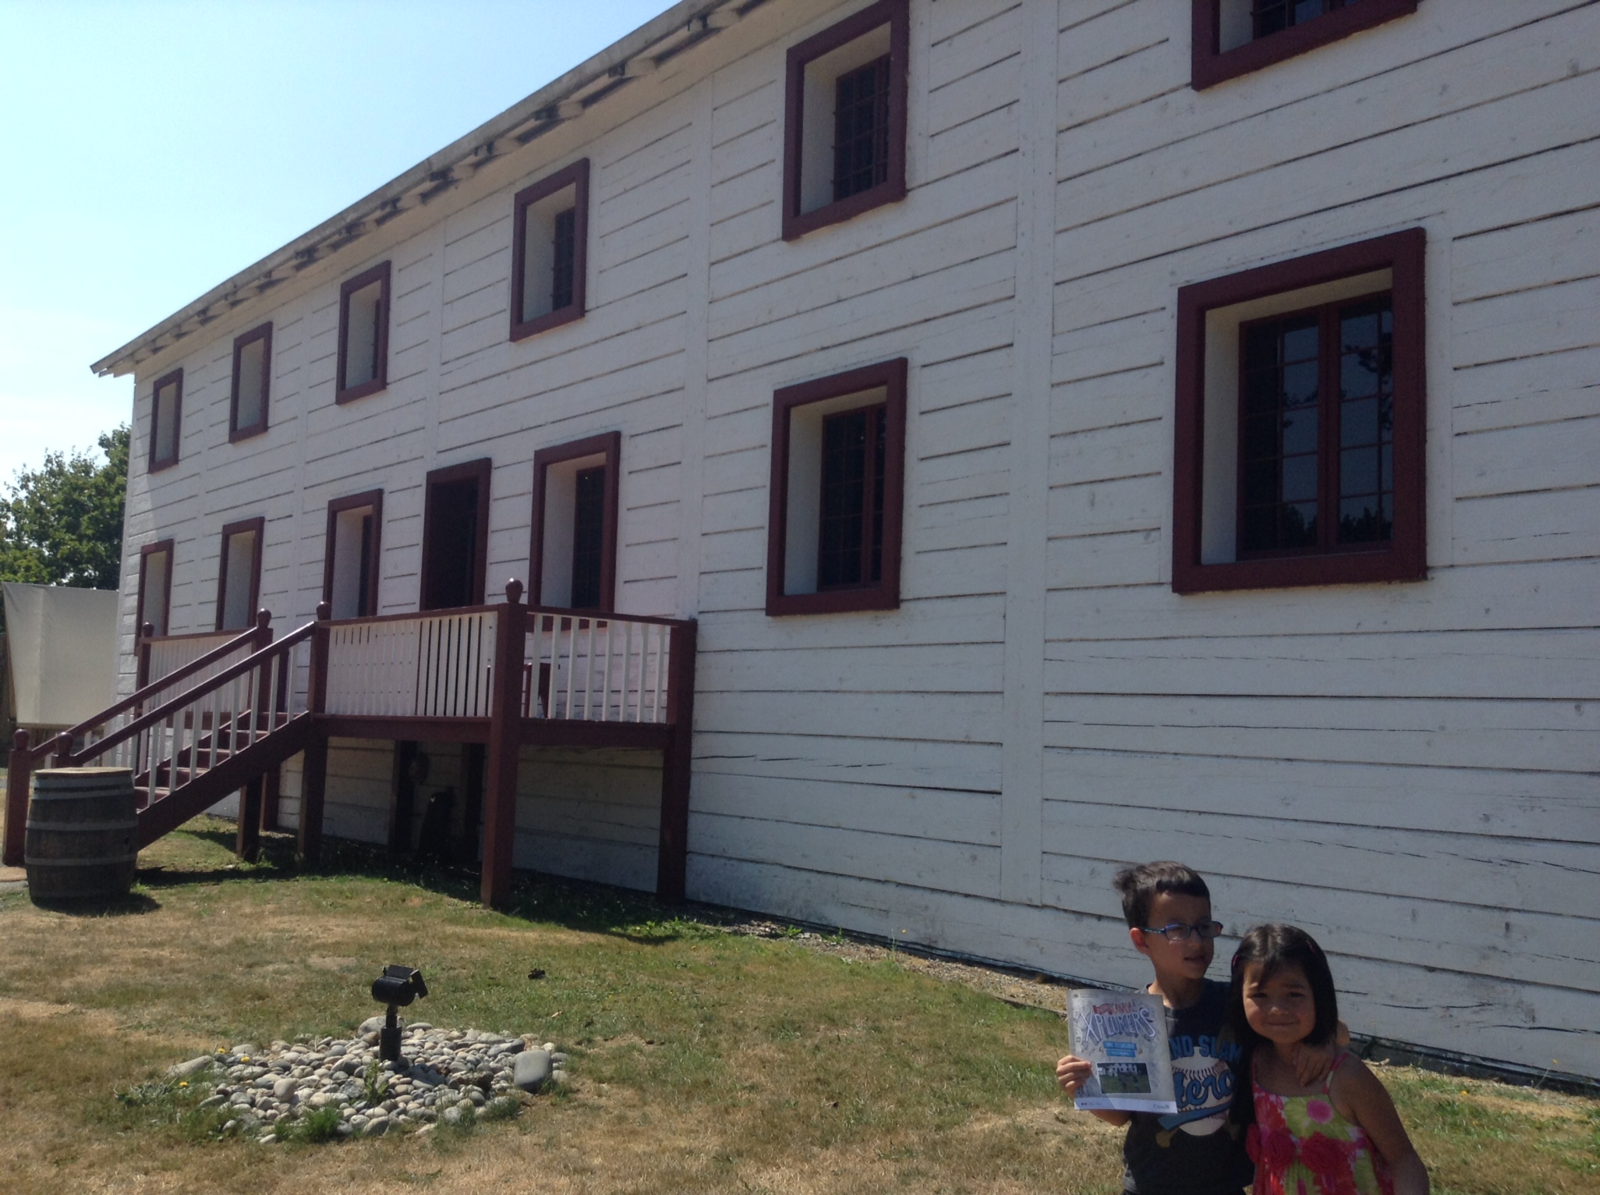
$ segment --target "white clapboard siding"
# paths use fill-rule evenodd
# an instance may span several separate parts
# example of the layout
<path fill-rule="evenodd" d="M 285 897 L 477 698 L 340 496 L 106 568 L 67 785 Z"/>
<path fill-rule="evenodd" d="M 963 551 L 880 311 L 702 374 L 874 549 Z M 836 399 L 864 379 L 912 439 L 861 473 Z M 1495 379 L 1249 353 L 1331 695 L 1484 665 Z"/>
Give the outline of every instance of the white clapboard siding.
<path fill-rule="evenodd" d="M 861 0 L 759 5 L 728 30 L 181 342 L 140 367 L 123 565 L 122 686 L 130 688 L 139 545 L 173 538 L 172 633 L 212 626 L 222 523 L 266 516 L 261 597 L 281 634 L 310 617 L 320 596 L 327 501 L 382 488 L 381 611 L 416 611 L 427 470 L 490 457 L 489 600 L 527 573 L 534 453 L 584 436 L 621 432 L 618 612 L 699 619 L 688 894 L 1102 982 L 1141 978 L 1108 883 L 1130 853 L 1187 858 L 1209 875 L 1225 922 L 1292 917 L 1323 937 L 1356 1030 L 1531 1065 L 1600 1075 L 1592 885 L 1600 870 L 1600 638 L 1593 595 L 1600 590 L 1600 244 L 1595 234 L 1600 72 L 1580 50 L 1600 37 L 1600 5 L 1572 0 L 1437 5 L 1199 93 L 1190 87 L 1189 6 L 1164 0 L 913 0 L 906 200 L 785 243 L 780 215 L 786 49 L 863 5 Z M 1171 592 L 1175 301 L 1180 286 L 1417 225 L 1427 233 L 1427 580 L 1179 596 Z M 775 619 L 765 615 L 773 390 L 899 356 L 910 361 L 899 609 Z M 656 881 L 661 765 L 658 753 L 523 749 L 519 777 L 517 865 L 647 889 Z M 507 338 L 514 192 L 584 156 L 592 163 L 586 317 L 521 341 Z M 388 389 L 352 404 L 334 405 L 339 281 L 385 259 L 394 269 Z M 328 832 L 379 841 L 387 835 L 392 747 L 341 739 L 330 756 Z M 270 318 L 275 330 L 268 434 L 227 444 L 232 337 Z M 181 461 L 146 474 L 150 382 L 185 368 Z M 459 780 L 456 747 L 430 748 L 440 786 Z M 282 783 L 284 824 L 299 819 L 298 764 Z M 1042 677 L 1006 664 L 1036 634 Z M 346 667 L 338 701 L 376 700 Z M 1037 766 L 1042 793 L 1008 780 Z"/>

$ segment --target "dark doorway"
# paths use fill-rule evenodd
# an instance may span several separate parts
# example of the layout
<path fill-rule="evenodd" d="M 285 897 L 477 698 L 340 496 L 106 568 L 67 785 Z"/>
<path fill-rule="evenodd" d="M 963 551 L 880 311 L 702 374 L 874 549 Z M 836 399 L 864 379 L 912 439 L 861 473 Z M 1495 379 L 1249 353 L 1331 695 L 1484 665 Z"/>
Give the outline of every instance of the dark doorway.
<path fill-rule="evenodd" d="M 429 473 L 427 483 L 419 609 L 426 610 L 443 609 L 484 604 L 490 462 L 487 458 Z"/>

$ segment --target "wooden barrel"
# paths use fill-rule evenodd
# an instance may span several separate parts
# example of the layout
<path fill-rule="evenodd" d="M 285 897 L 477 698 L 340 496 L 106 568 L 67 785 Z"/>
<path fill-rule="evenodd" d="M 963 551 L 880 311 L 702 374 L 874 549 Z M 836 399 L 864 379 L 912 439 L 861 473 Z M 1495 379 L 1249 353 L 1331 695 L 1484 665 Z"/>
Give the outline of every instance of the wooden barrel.
<path fill-rule="evenodd" d="M 138 831 L 132 770 L 128 768 L 88 767 L 37 770 L 33 775 L 33 787 L 27 814 L 24 857 L 31 899 L 39 903 L 110 899 L 126 895 L 135 879 Z"/>

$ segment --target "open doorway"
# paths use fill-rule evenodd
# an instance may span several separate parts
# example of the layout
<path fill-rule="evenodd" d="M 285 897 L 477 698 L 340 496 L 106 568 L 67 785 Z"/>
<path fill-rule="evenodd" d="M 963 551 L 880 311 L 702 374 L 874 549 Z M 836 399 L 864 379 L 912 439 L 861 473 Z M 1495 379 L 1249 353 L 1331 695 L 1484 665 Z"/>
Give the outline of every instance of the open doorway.
<path fill-rule="evenodd" d="M 379 566 L 381 558 L 382 489 L 363 492 L 329 502 L 324 565 L 323 600 L 329 603 L 333 619 L 344 619 L 375 616 L 378 611 Z"/>
<path fill-rule="evenodd" d="M 427 476 L 419 609 L 431 610 L 480 605 L 484 603 L 491 462 L 488 457 L 430 472 Z"/>

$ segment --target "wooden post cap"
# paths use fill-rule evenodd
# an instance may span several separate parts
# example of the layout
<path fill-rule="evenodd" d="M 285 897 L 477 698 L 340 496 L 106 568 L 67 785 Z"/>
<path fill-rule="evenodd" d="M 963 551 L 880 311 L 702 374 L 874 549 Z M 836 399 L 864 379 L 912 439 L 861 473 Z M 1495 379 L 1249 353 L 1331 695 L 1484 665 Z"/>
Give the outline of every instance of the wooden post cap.
<path fill-rule="evenodd" d="M 505 591 L 508 602 L 513 605 L 520 603 L 524 590 L 522 582 L 515 578 L 510 578 L 506 584 Z"/>
<path fill-rule="evenodd" d="M 317 621 L 328 621 L 331 617 L 331 603 L 326 601 L 322 601 L 317 604 L 315 612 L 315 617 Z"/>
<path fill-rule="evenodd" d="M 271 622 L 272 616 L 269 610 L 265 608 L 258 609 L 255 619 L 256 627 L 261 630 L 267 629 Z"/>

